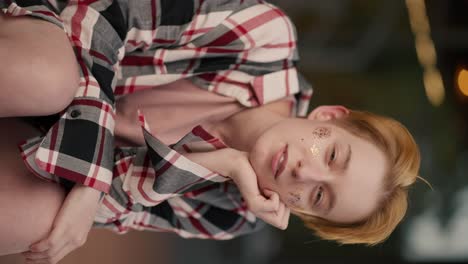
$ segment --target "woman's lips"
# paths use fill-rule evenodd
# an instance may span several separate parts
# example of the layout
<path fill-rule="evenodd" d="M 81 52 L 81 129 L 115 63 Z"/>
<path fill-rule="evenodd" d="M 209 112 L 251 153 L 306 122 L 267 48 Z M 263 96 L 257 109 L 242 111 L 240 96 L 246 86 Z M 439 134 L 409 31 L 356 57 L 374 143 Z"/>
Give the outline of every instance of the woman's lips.
<path fill-rule="evenodd" d="M 273 157 L 272 162 L 272 170 L 274 174 L 275 180 L 279 174 L 280 175 L 285 168 L 285 167 L 287 163 L 288 155 L 287 151 L 288 145 L 286 145 L 277 152 Z"/>

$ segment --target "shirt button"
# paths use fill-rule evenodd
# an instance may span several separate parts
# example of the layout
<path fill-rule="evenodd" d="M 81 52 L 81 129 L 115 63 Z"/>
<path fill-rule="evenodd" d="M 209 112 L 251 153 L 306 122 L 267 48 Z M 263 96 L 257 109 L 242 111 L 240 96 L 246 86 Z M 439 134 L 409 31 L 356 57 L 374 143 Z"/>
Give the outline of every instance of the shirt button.
<path fill-rule="evenodd" d="M 76 118 L 80 116 L 81 114 L 81 112 L 80 111 L 75 109 L 76 110 L 73 110 L 70 114 L 70 115 L 72 118 Z"/>

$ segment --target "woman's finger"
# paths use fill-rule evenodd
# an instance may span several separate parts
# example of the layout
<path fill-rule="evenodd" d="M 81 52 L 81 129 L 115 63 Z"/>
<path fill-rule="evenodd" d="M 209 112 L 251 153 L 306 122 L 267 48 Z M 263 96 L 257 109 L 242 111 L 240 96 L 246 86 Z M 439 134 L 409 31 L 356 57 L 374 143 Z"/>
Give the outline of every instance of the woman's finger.
<path fill-rule="evenodd" d="M 33 260 L 48 259 L 58 254 L 68 243 L 64 243 L 63 245 L 58 245 L 44 252 L 33 252 L 29 251 L 21 253 L 26 259 Z"/>
<path fill-rule="evenodd" d="M 280 204 L 279 195 L 275 192 L 265 189 L 264 192 L 266 198 L 267 198 L 264 202 L 263 210 L 266 211 L 277 211 L 279 207 Z"/>
<path fill-rule="evenodd" d="M 289 222 L 290 212 L 290 208 L 285 206 L 285 210 L 282 218 L 281 225 L 280 229 L 284 230 L 287 229 Z"/>
<path fill-rule="evenodd" d="M 277 228 L 280 228 L 281 226 L 281 221 L 282 217 L 279 217 L 278 212 L 274 211 L 276 212 L 263 212 L 258 215 L 259 217 L 260 218 L 267 223 Z"/>
<path fill-rule="evenodd" d="M 261 218 L 266 222 L 271 225 L 282 230 L 286 229 L 288 225 L 290 214 L 290 210 L 284 203 L 280 203 L 280 206 L 278 210 L 274 212 L 270 212 L 263 214 Z"/>
<path fill-rule="evenodd" d="M 283 219 L 285 211 L 285 207 L 284 203 L 281 202 L 277 211 L 275 212 L 276 216 L 275 218 L 276 224 L 275 226 L 280 229 L 284 228 L 283 227 Z"/>
<path fill-rule="evenodd" d="M 25 251 L 27 252 L 22 252 L 21 255 L 27 260 L 35 260 L 47 258 L 47 254 L 45 253 L 48 251 L 42 252 L 37 253 L 29 251 Z"/>
<path fill-rule="evenodd" d="M 46 238 L 36 243 L 31 245 L 29 248 L 31 252 L 36 253 L 43 252 L 48 250 L 53 246 L 52 242 L 49 237 Z"/>
<path fill-rule="evenodd" d="M 79 246 L 76 246 L 72 243 L 68 243 L 62 250 L 58 252 L 55 256 L 50 259 L 52 261 L 49 263 L 54 264 L 58 263 L 61 260 L 68 254 L 77 248 Z"/>
<path fill-rule="evenodd" d="M 31 258 L 28 258 L 27 263 L 38 264 L 47 263 L 45 264 L 50 264 L 50 258 L 59 252 L 61 248 L 65 247 L 66 242 L 62 241 L 63 233 L 64 233 L 60 228 L 54 227 L 52 231 L 49 236 L 41 241 L 30 246 Z"/>
<path fill-rule="evenodd" d="M 274 192 L 268 189 L 263 189 L 263 193 L 265 197 L 269 198 Z"/>
<path fill-rule="evenodd" d="M 25 264 L 49 264 L 51 263 L 47 260 L 27 260 L 26 259 Z"/>
<path fill-rule="evenodd" d="M 58 228 L 53 227 L 55 228 L 50 232 L 48 237 L 42 240 L 37 243 L 31 245 L 30 247 L 30 251 L 34 253 L 43 252 L 48 250 L 52 248 L 53 247 L 59 246 L 60 242 L 60 237 L 62 237 L 63 233 L 63 231 Z"/>
<path fill-rule="evenodd" d="M 33 260 L 29 259 L 26 260 L 26 264 L 54 264 L 59 263 L 59 261 L 63 258 L 69 253 L 76 248 L 70 243 L 67 243 L 67 245 L 61 248 L 59 252 L 56 254 L 49 257 L 45 259 L 37 259 Z"/>

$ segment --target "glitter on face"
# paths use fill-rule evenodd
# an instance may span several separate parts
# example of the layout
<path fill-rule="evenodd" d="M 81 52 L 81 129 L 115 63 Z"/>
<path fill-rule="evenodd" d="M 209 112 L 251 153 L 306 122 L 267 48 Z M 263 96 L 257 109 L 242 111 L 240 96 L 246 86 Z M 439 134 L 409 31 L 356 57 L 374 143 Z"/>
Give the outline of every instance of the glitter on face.
<path fill-rule="evenodd" d="M 297 203 L 301 200 L 300 195 L 299 193 L 291 192 L 289 192 L 288 203 L 292 205 L 296 206 Z"/>
<path fill-rule="evenodd" d="M 302 210 L 303 208 L 300 204 L 302 193 L 303 190 L 302 187 L 297 187 L 294 191 L 290 192 L 288 192 L 288 196 L 287 201 L 289 205 L 289 206 L 294 207 L 297 209 Z"/>
<path fill-rule="evenodd" d="M 331 133 L 330 129 L 326 127 L 317 127 L 319 128 L 315 128 L 313 132 L 313 144 L 311 148 L 310 146 L 310 150 L 314 158 L 319 156 L 320 152 L 319 144 L 315 144 L 318 142 L 316 141 L 322 140 L 326 138 L 330 137 Z"/>
<path fill-rule="evenodd" d="M 316 139 L 322 139 L 330 137 L 331 133 L 330 129 L 325 127 L 319 127 L 315 129 L 314 129 L 313 133 L 313 137 Z"/>
<path fill-rule="evenodd" d="M 314 143 L 313 145 L 310 149 L 310 150 L 312 153 L 313 157 L 317 157 L 319 155 L 320 151 L 320 150 Z"/>

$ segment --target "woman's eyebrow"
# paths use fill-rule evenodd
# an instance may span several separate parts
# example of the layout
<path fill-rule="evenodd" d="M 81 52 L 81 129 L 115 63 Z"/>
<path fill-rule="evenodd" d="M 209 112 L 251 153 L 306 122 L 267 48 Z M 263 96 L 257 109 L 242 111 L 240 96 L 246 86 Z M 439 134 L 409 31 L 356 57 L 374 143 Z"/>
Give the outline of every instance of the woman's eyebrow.
<path fill-rule="evenodd" d="M 344 160 L 343 165 L 340 169 L 341 174 L 344 175 L 347 170 L 348 169 L 352 154 L 352 150 L 351 149 L 350 144 L 348 144 L 347 152 L 345 162 Z M 336 196 L 333 190 L 332 191 L 330 187 L 329 189 L 329 202 L 328 206 L 325 211 L 325 215 L 329 214 L 335 206 L 336 202 Z"/>
<path fill-rule="evenodd" d="M 329 200 L 328 205 L 324 213 L 326 215 L 328 215 L 332 210 L 335 206 L 336 202 L 336 196 L 334 192 L 331 188 L 328 188 L 329 192 L 328 190 L 329 196 Z"/>
<path fill-rule="evenodd" d="M 341 173 L 344 175 L 346 172 L 349 166 L 350 160 L 351 160 L 352 152 L 350 145 L 351 144 L 348 144 L 348 148 L 345 161 L 344 161 L 341 169 Z"/>

